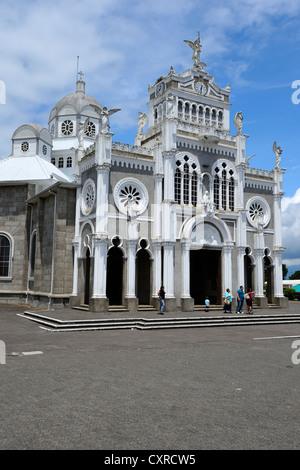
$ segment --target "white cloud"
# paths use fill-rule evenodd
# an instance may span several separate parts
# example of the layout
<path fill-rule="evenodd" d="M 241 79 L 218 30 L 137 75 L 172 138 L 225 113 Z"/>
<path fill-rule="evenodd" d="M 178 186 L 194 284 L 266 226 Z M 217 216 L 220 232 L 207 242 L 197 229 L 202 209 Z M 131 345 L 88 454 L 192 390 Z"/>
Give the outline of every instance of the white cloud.
<path fill-rule="evenodd" d="M 159 76 L 167 74 L 171 65 L 180 72 L 192 66 L 192 52 L 183 41 L 187 39 L 194 40 L 200 28 L 203 50 L 203 58 L 209 65 L 208 70 L 220 70 L 232 78 L 230 82 L 245 86 L 248 82 L 247 73 L 249 65 L 265 37 L 272 42 L 272 19 L 278 15 L 286 15 L 293 21 L 293 15 L 299 14 L 299 1 L 275 0 L 246 0 L 242 2 L 214 0 L 210 2 L 189 0 L 153 0 L 149 2 L 142 0 L 90 0 L 88 5 L 78 0 L 29 0 L 25 2 L 14 0 L 7 2 L 0 0 L 0 79 L 5 81 L 7 93 L 6 105 L 0 105 L 0 157 L 8 155 L 11 147 L 10 138 L 15 129 L 25 122 L 35 121 L 47 126 L 49 113 L 57 101 L 63 96 L 75 90 L 77 56 L 80 55 L 80 66 L 85 74 L 86 91 L 107 107 L 119 107 L 123 110 L 111 120 L 116 132 L 120 129 L 132 132 L 136 127 L 138 111 L 147 112 L 148 82 L 153 83 Z"/>
<path fill-rule="evenodd" d="M 292 198 L 284 197 L 282 201 L 282 236 L 283 244 L 286 248 L 284 255 L 284 263 L 288 266 L 292 266 L 300 264 L 300 245 L 299 241 L 300 229 L 300 217 L 297 216 L 300 212 L 300 187 Z"/>

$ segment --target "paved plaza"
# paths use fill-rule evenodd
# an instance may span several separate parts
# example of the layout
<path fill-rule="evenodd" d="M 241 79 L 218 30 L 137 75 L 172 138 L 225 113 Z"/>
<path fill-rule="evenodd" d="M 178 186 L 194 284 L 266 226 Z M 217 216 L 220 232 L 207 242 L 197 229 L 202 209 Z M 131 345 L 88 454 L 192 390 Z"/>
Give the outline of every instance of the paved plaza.
<path fill-rule="evenodd" d="M 38 324 L 16 315 L 24 311 L 24 307 L 0 305 L 1 336 L 1 344 L 5 346 L 5 363 L 0 364 L 1 384 L 1 420 L 0 449 L 39 449 L 160 450 L 249 449 L 299 449 L 299 385 L 300 365 L 291 357 L 298 358 L 294 342 L 300 339 L 300 323 L 250 326 L 192 328 L 142 331 L 137 329 L 108 331 L 51 332 L 41 329 Z M 300 313 L 300 302 L 291 302 L 287 313 Z M 85 316 L 84 312 L 73 312 L 76 317 Z"/>

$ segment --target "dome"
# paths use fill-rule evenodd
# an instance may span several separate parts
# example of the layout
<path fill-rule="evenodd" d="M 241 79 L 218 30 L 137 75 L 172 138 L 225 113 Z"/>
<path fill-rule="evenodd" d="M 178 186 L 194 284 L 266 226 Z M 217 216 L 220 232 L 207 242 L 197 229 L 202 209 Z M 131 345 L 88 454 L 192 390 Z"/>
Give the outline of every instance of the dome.
<path fill-rule="evenodd" d="M 103 108 L 101 104 L 93 97 L 85 93 L 85 82 L 81 79 L 77 81 L 76 89 L 76 93 L 71 93 L 60 99 L 50 113 L 49 122 L 53 120 L 57 116 L 75 115 L 80 115 L 82 114 L 91 117 L 99 118 L 99 115 L 92 106 L 95 106 L 101 109 Z"/>

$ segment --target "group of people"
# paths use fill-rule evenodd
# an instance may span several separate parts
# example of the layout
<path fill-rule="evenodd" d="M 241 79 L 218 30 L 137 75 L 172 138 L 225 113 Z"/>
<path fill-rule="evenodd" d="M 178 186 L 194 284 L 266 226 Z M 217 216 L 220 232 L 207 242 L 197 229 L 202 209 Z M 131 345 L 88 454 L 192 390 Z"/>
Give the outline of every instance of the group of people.
<path fill-rule="evenodd" d="M 246 300 L 247 310 L 246 314 L 253 314 L 253 296 L 255 292 L 249 288 L 245 294 L 243 286 L 239 286 L 241 287 L 237 290 L 237 304 L 236 313 L 243 314 L 243 308 L 244 300 Z M 224 306 L 223 308 L 225 312 L 232 313 L 232 296 L 228 287 L 225 292 L 224 301 Z M 159 298 L 160 306 L 160 314 L 163 314 L 165 303 L 165 293 L 164 286 L 161 286 L 157 294 Z M 210 302 L 208 297 L 206 297 L 205 302 L 205 311 L 208 312 L 209 310 Z"/>
<path fill-rule="evenodd" d="M 247 311 L 245 312 L 248 314 L 253 314 L 253 296 L 255 292 L 253 291 L 249 288 L 245 294 L 243 286 L 239 286 L 241 287 L 237 290 L 237 304 L 236 313 L 241 314 L 243 313 L 243 308 L 244 300 L 246 300 Z M 230 291 L 229 287 L 226 291 L 224 301 L 224 311 L 227 312 L 231 313 L 232 311 L 232 296 L 230 292 Z"/>

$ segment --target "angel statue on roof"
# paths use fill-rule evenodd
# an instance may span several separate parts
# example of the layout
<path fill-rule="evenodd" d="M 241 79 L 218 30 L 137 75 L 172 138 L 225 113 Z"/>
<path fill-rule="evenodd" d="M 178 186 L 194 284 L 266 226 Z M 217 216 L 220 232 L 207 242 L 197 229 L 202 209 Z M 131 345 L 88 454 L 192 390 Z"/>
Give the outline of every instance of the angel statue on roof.
<path fill-rule="evenodd" d="M 241 135 L 243 127 L 243 118 L 241 110 L 240 112 L 237 112 L 234 118 L 234 124 L 237 129 L 237 135 Z"/>
<path fill-rule="evenodd" d="M 279 169 L 279 167 L 281 159 L 282 150 L 280 146 L 277 146 L 276 141 L 274 141 L 273 146 L 273 151 L 275 155 L 276 159 L 275 164 L 275 169 Z"/>
<path fill-rule="evenodd" d="M 193 53 L 192 58 L 194 62 L 194 68 L 198 68 L 203 69 L 204 65 L 205 66 L 207 65 L 205 63 L 200 61 L 200 54 L 202 47 L 202 46 L 200 43 L 200 35 L 198 31 L 198 37 L 194 42 L 186 40 L 183 40 L 193 49 Z"/>

